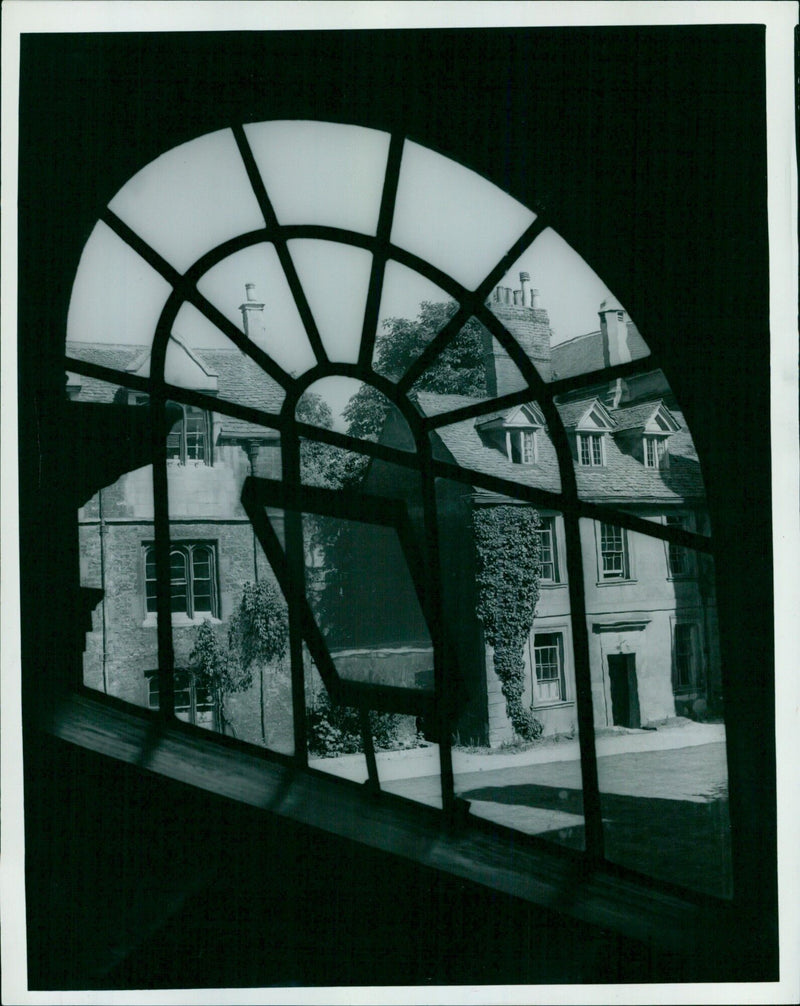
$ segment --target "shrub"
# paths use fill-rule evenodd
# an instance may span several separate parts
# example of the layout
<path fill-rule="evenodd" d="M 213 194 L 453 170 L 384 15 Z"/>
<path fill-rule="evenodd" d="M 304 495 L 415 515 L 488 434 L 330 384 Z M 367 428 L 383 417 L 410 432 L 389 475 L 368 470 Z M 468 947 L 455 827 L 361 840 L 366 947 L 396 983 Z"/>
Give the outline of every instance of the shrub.
<path fill-rule="evenodd" d="M 309 752 L 316 756 L 327 757 L 364 751 L 360 717 L 357 708 L 341 706 L 331 702 L 326 693 L 320 693 L 314 707 L 307 710 L 307 731 Z M 404 746 L 402 734 L 408 731 L 407 722 L 410 718 L 402 715 L 369 711 L 369 718 L 375 748 L 381 750 L 389 750 Z"/>

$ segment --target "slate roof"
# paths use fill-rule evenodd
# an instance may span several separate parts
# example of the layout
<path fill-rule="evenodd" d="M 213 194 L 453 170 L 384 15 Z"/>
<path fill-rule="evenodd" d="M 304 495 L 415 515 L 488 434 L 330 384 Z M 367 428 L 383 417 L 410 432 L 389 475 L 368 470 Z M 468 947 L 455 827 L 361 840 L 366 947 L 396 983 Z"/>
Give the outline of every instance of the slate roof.
<path fill-rule="evenodd" d="M 70 341 L 67 345 L 67 355 L 73 358 L 102 365 L 125 372 L 141 355 L 143 347 L 131 345 L 106 345 Z M 103 403 L 111 403 L 120 398 L 121 389 L 117 386 L 95 378 L 77 374 L 77 380 L 81 387 L 77 398 L 81 401 Z M 73 374 L 67 364 L 67 372 Z"/>
<path fill-rule="evenodd" d="M 190 351 L 206 366 L 218 375 L 218 396 L 210 396 L 211 401 L 217 398 L 275 414 L 280 410 L 284 397 L 283 389 L 253 361 L 237 349 L 194 348 Z M 68 356 L 109 367 L 124 372 L 141 362 L 148 347 L 75 342 L 69 341 L 66 350 Z M 115 385 L 82 375 L 76 375 L 81 387 L 77 400 L 109 403 L 119 399 L 121 390 Z M 222 414 L 220 418 L 222 436 L 235 438 L 265 436 L 265 427 Z"/>
<path fill-rule="evenodd" d="M 704 490 L 697 455 L 683 415 L 675 409 L 669 410 L 682 428 L 669 438 L 670 463 L 668 469 L 652 470 L 621 450 L 612 433 L 606 437 L 606 465 L 602 467 L 575 467 L 579 496 L 587 500 L 612 503 L 674 503 L 703 498 Z M 548 491 L 561 492 L 561 482 L 555 450 L 545 430 L 537 436 L 537 464 L 528 465 L 515 464 L 508 459 L 494 439 L 480 432 L 489 415 L 453 423 L 436 430 L 439 457 L 443 454 L 462 466 Z M 277 413 L 284 397 L 283 390 L 251 360 L 235 349 L 193 349 L 194 353 L 219 375 L 219 398 Z M 68 355 L 124 371 L 142 356 L 143 347 L 69 342 Z M 446 413 L 481 401 L 475 397 L 419 392 L 414 396 L 421 413 L 430 416 Z M 659 401 L 653 400 L 607 411 L 625 430 L 642 424 L 656 408 Z M 81 401 L 112 402 L 119 390 L 111 384 L 78 374 Z M 227 416 L 221 416 L 222 436 L 236 439 L 264 436 L 264 427 Z M 595 397 L 588 394 L 583 400 L 559 404 L 558 409 L 565 426 L 575 425 Z M 491 418 L 510 414 L 514 409 L 492 411 Z"/>
<path fill-rule="evenodd" d="M 609 409 L 617 424 L 617 429 L 621 431 L 641 428 L 645 426 L 649 419 L 661 404 L 674 417 L 674 411 L 668 408 L 662 400 L 649 400 L 649 401 L 632 405 L 622 405 L 615 409 Z"/>
<path fill-rule="evenodd" d="M 671 457 L 679 456 L 698 461 L 698 455 L 684 416 L 682 412 L 672 408 L 670 411 L 672 415 L 680 425 L 681 429 L 670 437 L 669 442 L 669 452 Z"/>
<path fill-rule="evenodd" d="M 589 410 L 593 402 L 599 400 L 599 396 L 591 396 L 580 400 L 569 402 L 556 403 L 556 407 L 563 424 L 568 428 L 574 428 L 582 418 Z M 602 407 L 611 417 L 614 421 L 614 411 L 604 406 Z"/>
<path fill-rule="evenodd" d="M 436 429 L 435 433 L 453 460 L 461 466 L 512 480 L 521 484 L 559 493 L 561 487 L 559 469 L 555 451 L 548 437 L 541 434 L 537 437 L 538 459 L 536 465 L 522 465 L 513 463 L 498 449 L 489 445 L 479 432 L 476 419 L 472 418 Z M 429 392 L 419 392 L 416 396 L 418 406 L 425 415 L 432 415 L 432 406 L 439 413 L 474 404 L 479 399 L 458 395 L 441 395 Z M 505 413 L 514 411 L 506 408 Z"/>
<path fill-rule="evenodd" d="M 606 456 L 605 467 L 575 467 L 579 498 L 595 502 L 627 504 L 636 503 L 662 503 L 677 504 L 690 499 L 698 500 L 704 496 L 703 482 L 696 453 L 683 417 L 678 411 L 670 410 L 683 429 L 669 438 L 670 463 L 667 469 L 652 469 L 621 450 L 612 433 L 605 438 Z M 538 436 L 537 464 L 523 465 L 511 462 L 496 444 L 482 436 L 475 418 L 436 428 L 436 435 L 449 456 L 462 467 L 513 480 L 517 483 L 555 492 L 561 491 L 560 475 L 555 450 L 546 432 Z M 421 391 L 416 396 L 418 406 L 425 415 L 440 414 L 475 403 L 479 399 L 457 395 L 441 395 Z M 593 399 L 588 398 L 582 402 L 569 403 L 581 416 Z M 651 401 L 638 407 L 649 414 L 655 409 L 657 402 Z M 617 410 L 609 410 L 613 416 Z"/>
<path fill-rule="evenodd" d="M 551 351 L 552 369 L 552 379 L 557 380 L 602 369 L 606 366 L 603 356 L 602 336 L 600 329 L 560 343 L 553 346 Z M 649 355 L 649 349 L 632 321 L 627 321 L 628 343 L 632 359 L 637 359 Z"/>

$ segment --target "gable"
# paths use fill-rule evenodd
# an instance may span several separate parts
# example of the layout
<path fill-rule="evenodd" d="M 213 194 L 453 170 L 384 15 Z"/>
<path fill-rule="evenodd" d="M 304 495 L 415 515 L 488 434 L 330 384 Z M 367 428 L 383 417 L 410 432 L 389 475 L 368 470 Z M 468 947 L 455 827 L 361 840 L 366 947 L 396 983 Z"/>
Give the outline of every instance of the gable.
<path fill-rule="evenodd" d="M 217 393 L 218 389 L 218 375 L 210 368 L 176 336 L 171 335 L 167 347 L 165 362 L 165 379 L 168 384 L 193 390 Z M 143 377 L 150 377 L 151 352 L 149 349 L 128 367 L 128 372 Z"/>
<path fill-rule="evenodd" d="M 677 432 L 680 428 L 678 423 L 663 403 L 659 403 L 657 407 L 644 426 L 644 432 L 651 434 L 663 434 L 665 435 Z"/>
<path fill-rule="evenodd" d="M 543 427 L 545 424 L 544 418 L 538 406 L 532 403 L 522 405 L 511 410 L 507 414 L 503 423 L 504 427 Z"/>
<path fill-rule="evenodd" d="M 650 402 L 619 408 L 613 412 L 618 431 L 637 432 L 656 435 L 670 435 L 681 430 L 682 425 L 662 401 Z"/>
<path fill-rule="evenodd" d="M 599 399 L 595 399 L 583 413 L 575 425 L 576 430 L 580 432 L 601 432 L 610 430 L 616 428 L 616 423 L 607 410 L 602 404 Z"/>

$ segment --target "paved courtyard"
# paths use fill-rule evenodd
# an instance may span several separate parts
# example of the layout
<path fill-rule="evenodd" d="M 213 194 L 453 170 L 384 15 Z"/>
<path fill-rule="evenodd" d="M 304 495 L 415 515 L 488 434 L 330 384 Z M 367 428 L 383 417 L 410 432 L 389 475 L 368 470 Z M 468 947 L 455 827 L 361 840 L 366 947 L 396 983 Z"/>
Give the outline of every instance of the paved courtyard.
<path fill-rule="evenodd" d="M 723 896 L 729 894 L 730 862 L 725 753 L 724 742 L 683 748 L 616 754 L 597 759 L 607 857 L 612 861 L 692 888 Z M 583 848 L 582 796 L 579 761 L 571 760 L 456 774 L 455 787 L 458 795 L 469 801 L 471 814 L 575 848 Z M 440 805 L 439 779 L 431 776 L 385 782 L 386 790 L 427 803 Z"/>
<path fill-rule="evenodd" d="M 729 896 L 731 876 L 724 727 L 689 723 L 672 729 L 614 734 L 598 738 L 598 770 L 607 857 L 614 862 L 684 886 L 722 896 Z M 469 753 L 454 751 L 455 785 L 457 795 L 470 802 L 471 814 L 575 849 L 584 847 L 581 774 L 577 742 L 547 746 L 517 753 Z M 437 748 L 378 754 L 379 771 L 382 789 L 428 804 L 441 806 Z M 367 778 L 363 754 L 344 758 L 319 760 L 313 766 L 352 778 Z"/>

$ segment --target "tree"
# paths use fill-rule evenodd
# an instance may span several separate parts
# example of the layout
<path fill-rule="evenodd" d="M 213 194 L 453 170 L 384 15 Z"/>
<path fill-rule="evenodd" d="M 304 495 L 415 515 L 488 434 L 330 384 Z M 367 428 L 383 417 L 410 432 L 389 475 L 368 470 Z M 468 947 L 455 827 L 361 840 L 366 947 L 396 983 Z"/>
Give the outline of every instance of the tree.
<path fill-rule="evenodd" d="M 241 599 L 229 623 L 228 650 L 245 675 L 249 674 L 252 681 L 252 672 L 255 665 L 269 666 L 285 655 L 288 638 L 288 615 L 286 603 L 278 586 L 270 578 L 244 584 Z"/>
<path fill-rule="evenodd" d="M 442 302 L 422 301 L 417 319 L 391 318 L 384 321 L 384 332 L 378 337 L 376 365 L 379 372 L 395 380 L 402 376 L 456 312 L 457 306 L 454 301 Z M 420 389 L 441 393 L 481 395 L 486 393 L 481 340 L 484 328 L 476 319 L 470 318 L 414 385 Z"/>
<path fill-rule="evenodd" d="M 252 670 L 244 666 L 236 659 L 236 655 L 223 645 L 215 627 L 211 621 L 206 619 L 196 628 L 194 645 L 189 657 L 189 671 L 193 678 L 196 689 L 207 690 L 212 696 L 219 721 L 220 728 L 224 732 L 228 725 L 225 707 L 225 700 L 228 695 L 247 690 L 252 683 Z"/>
<path fill-rule="evenodd" d="M 334 488 L 338 486 L 337 468 L 340 464 L 336 447 L 317 441 L 303 438 L 300 445 L 300 456 L 301 476 L 304 484 Z M 331 409 L 320 395 L 312 391 L 306 391 L 298 401 L 295 414 L 298 421 L 326 429 L 333 428 L 333 419 Z"/>
<path fill-rule="evenodd" d="M 262 673 L 262 690 L 264 668 L 277 663 L 285 654 L 288 638 L 288 615 L 286 605 L 279 588 L 269 579 L 244 585 L 242 597 L 229 623 L 227 646 L 223 644 L 213 623 L 206 618 L 195 630 L 194 645 L 189 658 L 189 669 L 197 688 L 207 689 L 213 697 L 221 729 L 224 733 L 229 725 L 224 702 L 229 695 L 243 692 L 251 687 L 256 666 Z M 263 698 L 262 694 L 262 726 L 263 730 Z"/>
<path fill-rule="evenodd" d="M 400 378 L 434 338 L 445 326 L 457 309 L 456 303 L 422 301 L 417 319 L 395 318 L 386 319 L 376 342 L 376 371 L 393 380 Z M 424 372 L 415 383 L 414 389 L 479 397 L 486 394 L 485 374 L 482 357 L 482 334 L 484 327 L 472 317 Z M 372 386 L 364 385 L 351 399 L 343 413 L 351 436 L 377 441 L 390 405 L 386 398 Z"/>

